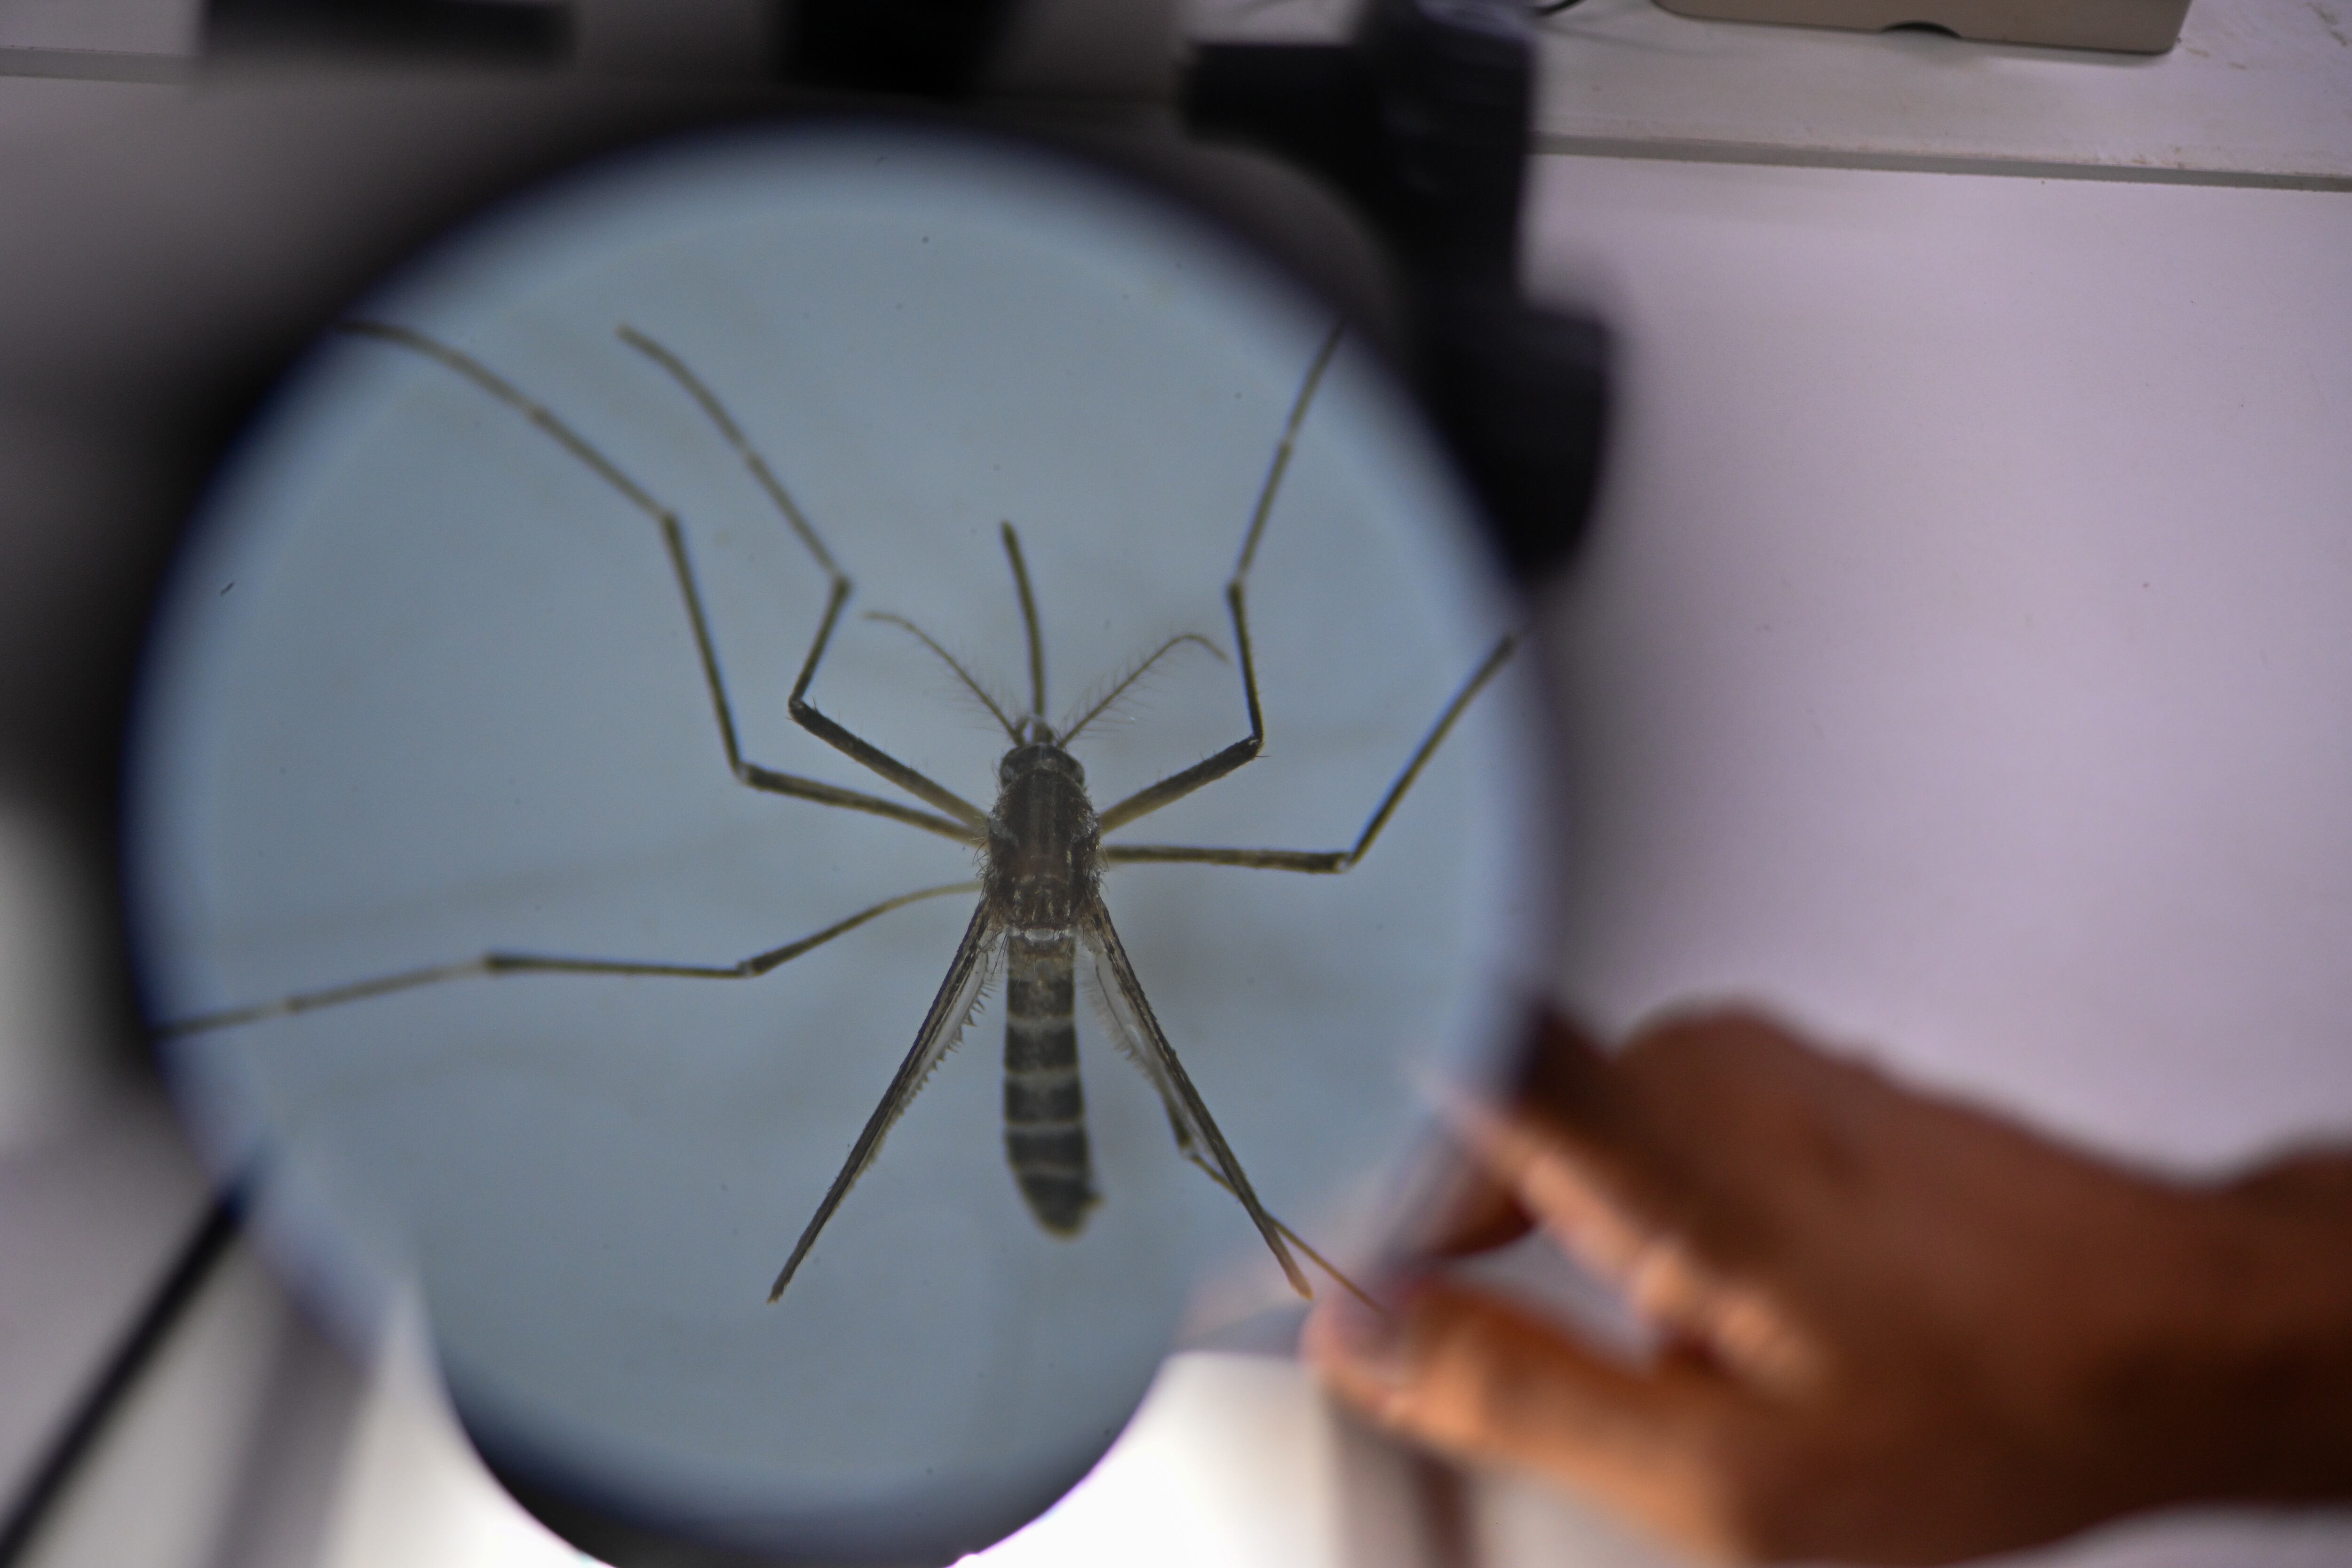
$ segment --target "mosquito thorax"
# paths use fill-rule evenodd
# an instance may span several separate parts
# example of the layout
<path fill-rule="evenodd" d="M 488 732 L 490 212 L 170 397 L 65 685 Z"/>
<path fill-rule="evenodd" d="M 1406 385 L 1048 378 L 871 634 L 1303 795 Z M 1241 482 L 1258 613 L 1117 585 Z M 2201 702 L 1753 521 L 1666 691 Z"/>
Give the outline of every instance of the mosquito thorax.
<path fill-rule="evenodd" d="M 1055 740 L 1027 740 L 1008 751 L 1000 763 L 1000 795 L 992 816 L 982 878 L 987 897 L 1007 912 L 1016 928 L 1066 929 L 1093 893 L 1099 880 L 1099 830 L 1080 763 Z"/>

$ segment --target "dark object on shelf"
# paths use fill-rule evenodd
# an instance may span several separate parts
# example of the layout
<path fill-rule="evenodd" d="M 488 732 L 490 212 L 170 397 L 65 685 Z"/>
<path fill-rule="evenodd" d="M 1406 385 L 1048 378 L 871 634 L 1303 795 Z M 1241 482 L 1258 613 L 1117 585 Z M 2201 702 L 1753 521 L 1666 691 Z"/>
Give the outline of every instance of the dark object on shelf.
<path fill-rule="evenodd" d="M 570 57 L 573 19 L 568 3 L 514 3 L 510 0 L 207 0 L 203 16 L 206 54 L 324 54 L 457 60 L 512 65 L 555 65 Z"/>
<path fill-rule="evenodd" d="M 1962 39 L 2147 54 L 2167 53 L 2178 41 L 2189 0 L 2050 0 L 2030 5 L 2010 0 L 1657 0 L 1664 10 L 1705 20 L 1774 23 L 1874 32 L 1903 28 L 1937 29 Z"/>
<path fill-rule="evenodd" d="M 1516 265 L 1532 99 L 1532 35 L 1520 0 L 1370 0 L 1349 46 L 1217 45 L 1200 48 L 1185 89 L 1185 118 L 1198 133 L 1254 142 L 1319 174 L 1350 199 L 1405 262 L 1412 288 L 1413 363 L 1408 367 L 1486 510 L 1511 570 L 1530 581 L 1561 566 L 1582 536 L 1596 491 L 1607 421 L 1608 336 L 1598 321 L 1530 304 L 1517 295 Z"/>
<path fill-rule="evenodd" d="M 958 98 L 972 88 L 1012 14 L 1010 0 L 803 0 L 790 8 L 782 53 L 782 74 L 798 84 L 838 90 L 940 99 Z"/>
<path fill-rule="evenodd" d="M 1599 483 L 1607 421 L 1609 341 L 1605 329 L 1591 318 L 1552 310 L 1499 293 L 1444 297 L 1429 303 L 1421 324 L 1419 385 L 1477 493 L 1508 566 L 1523 582 L 1538 581 L 1564 566 L 1584 534 Z"/>

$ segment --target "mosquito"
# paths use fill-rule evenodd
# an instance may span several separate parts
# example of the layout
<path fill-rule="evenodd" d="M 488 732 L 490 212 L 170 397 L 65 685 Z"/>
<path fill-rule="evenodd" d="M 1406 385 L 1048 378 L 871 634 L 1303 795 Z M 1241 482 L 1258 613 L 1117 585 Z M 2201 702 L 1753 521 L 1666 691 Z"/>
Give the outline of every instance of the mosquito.
<path fill-rule="evenodd" d="M 1010 711 L 930 635 L 904 616 L 868 613 L 919 639 L 984 707 L 1006 735 L 992 809 L 984 810 L 856 734 L 813 705 L 808 694 L 854 590 L 816 530 L 719 397 L 675 353 L 631 326 L 618 328 L 620 341 L 656 364 L 700 408 L 828 581 L 824 610 L 787 702 L 798 726 L 921 805 L 772 769 L 746 759 L 686 537 L 677 517 L 572 426 L 468 353 L 404 326 L 355 320 L 342 330 L 425 356 L 519 414 L 656 526 L 681 596 L 729 770 L 746 787 L 887 818 L 964 845 L 979 858 L 979 879 L 925 888 L 882 900 L 797 940 L 730 963 L 709 964 L 497 951 L 165 1023 L 159 1034 L 190 1036 L 459 980 L 541 973 L 753 980 L 879 917 L 921 900 L 977 893 L 979 900 L 910 1047 L 772 1285 L 768 1300 L 777 1302 L 892 1128 L 951 1048 L 998 975 L 1005 980 L 1003 1140 L 1013 1181 L 1037 1225 L 1055 1237 L 1076 1237 L 1097 1201 L 1076 1045 L 1075 994 L 1083 969 L 1110 1037 L 1159 1094 L 1179 1153 L 1239 1202 L 1293 1289 L 1314 1295 L 1293 1248 L 1353 1291 L 1353 1282 L 1265 1206 L 1157 1019 L 1101 897 L 1102 874 L 1112 866 L 1192 863 L 1313 874 L 1344 874 L 1363 858 L 1456 721 L 1514 652 L 1515 637 L 1503 636 L 1451 697 L 1347 848 L 1315 850 L 1103 842 L 1106 837 L 1234 773 L 1260 756 L 1266 739 L 1247 619 L 1247 580 L 1310 406 L 1344 333 L 1336 326 L 1320 345 L 1294 399 L 1223 593 L 1249 732 L 1211 755 L 1097 811 L 1071 745 L 1161 660 L 1187 645 L 1225 655 L 1195 633 L 1170 637 L 1064 729 L 1048 723 L 1044 635 L 1018 532 L 1008 521 L 1000 529 L 1026 641 L 1029 711 Z"/>

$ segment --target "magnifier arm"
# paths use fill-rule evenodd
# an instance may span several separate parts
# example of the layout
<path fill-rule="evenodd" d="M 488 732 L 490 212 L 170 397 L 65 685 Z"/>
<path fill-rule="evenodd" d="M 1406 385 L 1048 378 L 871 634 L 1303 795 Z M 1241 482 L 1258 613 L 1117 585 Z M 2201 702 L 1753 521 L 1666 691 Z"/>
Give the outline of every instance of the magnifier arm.
<path fill-rule="evenodd" d="M 451 981 L 531 973 L 651 976 L 730 980 L 756 978 L 808 952 L 898 908 L 931 898 L 980 892 L 978 882 L 961 882 L 920 889 L 878 902 L 807 936 L 731 964 L 709 965 L 655 961 L 565 956 L 493 951 L 467 960 L 422 967 L 163 1024 L 154 1030 L 159 1037 L 187 1036 L 309 1012 Z"/>

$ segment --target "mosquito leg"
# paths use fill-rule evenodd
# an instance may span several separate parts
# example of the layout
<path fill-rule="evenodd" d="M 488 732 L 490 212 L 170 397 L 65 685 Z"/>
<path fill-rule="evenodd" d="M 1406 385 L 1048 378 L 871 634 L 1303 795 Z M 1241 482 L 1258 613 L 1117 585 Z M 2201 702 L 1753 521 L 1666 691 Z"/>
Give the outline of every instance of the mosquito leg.
<path fill-rule="evenodd" d="M 1002 950 L 1003 929 L 985 900 L 974 913 L 913 1044 L 850 1151 L 849 1154 L 772 1283 L 768 1301 L 779 1300 L 851 1187 L 875 1160 L 884 1138 L 958 1037 Z"/>
<path fill-rule="evenodd" d="M 1225 865 L 1326 874 L 1344 873 L 1363 858 L 1413 783 L 1468 705 L 1500 669 L 1515 650 L 1517 637 L 1506 634 L 1454 696 L 1379 803 L 1351 848 L 1327 851 L 1134 845 L 1104 846 L 1101 852 L 1106 862 L 1115 864 L 1185 862 Z"/>
<path fill-rule="evenodd" d="M 873 772 L 937 808 L 960 827 L 946 834 L 970 843 L 985 840 L 987 815 L 919 772 L 870 744 L 815 709 L 804 699 L 840 615 L 854 589 L 851 580 L 839 569 L 812 526 L 716 394 L 676 353 L 635 329 L 625 326 L 617 330 L 623 341 L 655 362 L 678 383 L 736 450 L 830 581 L 827 602 L 819 628 L 789 699 L 789 711 L 795 723 Z M 690 574 L 681 563 L 680 570 L 709 680 L 721 714 L 721 730 L 731 763 L 743 777 L 745 765 L 739 759 L 732 720 L 727 710 L 698 599 L 690 584 Z M 754 787 L 779 788 L 780 793 L 802 793 L 768 782 L 790 778 L 761 770 Z M 673 546 L 673 557 L 683 563 L 683 542 Z M 940 821 L 922 813 L 919 826 Z M 665 522 L 666 536 L 675 531 L 675 522 Z"/>
<path fill-rule="evenodd" d="M 620 340 L 655 362 L 678 382 L 735 451 L 831 583 L 845 579 L 810 521 L 806 518 L 761 453 L 751 441 L 721 401 L 679 357 L 656 340 L 629 325 L 615 329 Z"/>
<path fill-rule="evenodd" d="M 1105 908 L 1097 897 L 1081 919 L 1080 933 L 1094 956 L 1105 1009 L 1129 1056 L 1151 1082 L 1162 1100 L 1178 1148 L 1189 1159 L 1213 1166 L 1227 1191 L 1242 1205 L 1293 1288 L 1303 1297 L 1312 1300 L 1312 1287 L 1285 1246 L 1284 1230 L 1260 1203 L 1239 1163 L 1158 1023 Z"/>
<path fill-rule="evenodd" d="M 989 826 L 986 813 L 857 736 L 814 707 L 804 698 L 851 589 L 846 578 L 835 582 L 818 631 L 788 700 L 788 711 L 795 723 L 864 766 L 935 806 L 962 826 L 967 841 L 984 842 Z"/>
<path fill-rule="evenodd" d="M 887 817 L 969 844 L 975 841 L 975 828 L 960 812 L 942 817 L 891 800 L 759 766 L 741 757 L 736 725 L 684 534 L 675 513 L 654 499 L 604 452 L 542 405 L 470 355 L 414 330 L 389 323 L 351 320 L 341 324 L 342 331 L 388 342 L 436 362 L 520 414 L 656 525 L 682 596 L 730 770 L 747 787 Z M 831 562 L 803 522 L 803 538 L 830 573 Z M 834 574 L 838 587 L 845 592 L 847 581 Z"/>
<path fill-rule="evenodd" d="M 1296 440 L 1320 383 L 1344 335 L 1344 323 L 1334 325 L 1313 360 L 1297 395 L 1256 503 L 1233 578 L 1233 586 L 1237 587 L 1249 573 L 1278 490 L 1293 454 Z"/>
<path fill-rule="evenodd" d="M 1379 1302 L 1323 1255 L 1278 1217 L 1268 1213 L 1267 1216 L 1277 1232 L 1344 1288 L 1384 1319 L 1388 1314 Z M 1230 1182 L 1194 1148 L 1182 1147 L 1180 1141 L 1180 1151 L 1187 1160 L 1231 1195 L 1239 1195 Z M 1174 1121 L 1175 1110 L 1171 1107 L 1171 1118 Z"/>
<path fill-rule="evenodd" d="M 1100 828 L 1105 834 L 1162 807 L 1248 763 L 1261 752 L 1265 741 L 1265 727 L 1246 616 L 1246 581 L 1309 407 L 1343 335 L 1344 325 L 1335 325 L 1317 353 L 1297 393 L 1256 501 L 1237 563 L 1224 594 L 1233 627 L 1250 734 L 1203 761 L 1166 778 L 1110 806 L 1099 816 Z"/>
<path fill-rule="evenodd" d="M 161 1037 L 186 1036 L 340 1005 L 389 994 L 462 979 L 534 973 L 658 976 L 705 979 L 747 979 L 760 977 L 786 963 L 892 910 L 926 899 L 980 892 L 979 883 L 964 882 L 919 889 L 879 902 L 807 936 L 725 966 L 491 952 L 472 959 L 408 970 L 311 992 L 299 993 L 268 1003 L 226 1009 L 161 1025 L 154 1032 Z"/>

